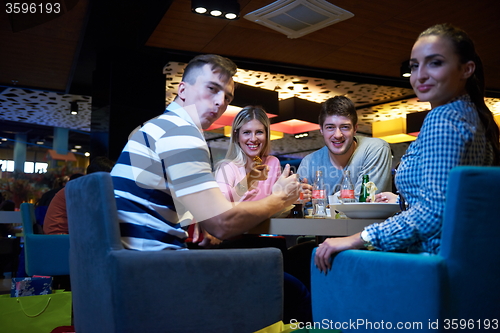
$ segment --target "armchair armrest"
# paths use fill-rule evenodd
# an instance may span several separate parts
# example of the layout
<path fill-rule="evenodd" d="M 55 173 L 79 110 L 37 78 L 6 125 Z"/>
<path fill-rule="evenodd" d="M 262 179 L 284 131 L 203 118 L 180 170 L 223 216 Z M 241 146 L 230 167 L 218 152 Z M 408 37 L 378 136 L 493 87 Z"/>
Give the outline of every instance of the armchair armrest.
<path fill-rule="evenodd" d="M 445 267 L 444 260 L 441 256 L 400 253 L 392 253 L 361 250 L 350 250 L 339 253 L 333 260 L 332 269 L 326 274 L 320 272 L 311 259 L 311 286 L 313 310 L 313 317 L 316 322 L 326 319 L 336 322 L 345 322 L 361 320 L 365 322 L 379 323 L 383 321 L 395 327 L 399 323 L 420 323 L 424 329 L 428 328 L 429 322 L 434 322 L 440 318 L 441 307 L 439 294 L 445 292 Z"/>

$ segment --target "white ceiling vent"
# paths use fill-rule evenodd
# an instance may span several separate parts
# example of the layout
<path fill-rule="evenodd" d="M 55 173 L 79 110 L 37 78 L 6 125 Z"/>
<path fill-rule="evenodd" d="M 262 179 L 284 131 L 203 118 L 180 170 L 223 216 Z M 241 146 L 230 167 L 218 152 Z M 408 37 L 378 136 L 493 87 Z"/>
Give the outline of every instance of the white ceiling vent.
<path fill-rule="evenodd" d="M 264 7 L 245 15 L 244 18 L 275 30 L 288 36 L 288 38 L 298 38 L 315 31 L 347 19 L 355 15 L 324 0 L 278 0 Z"/>

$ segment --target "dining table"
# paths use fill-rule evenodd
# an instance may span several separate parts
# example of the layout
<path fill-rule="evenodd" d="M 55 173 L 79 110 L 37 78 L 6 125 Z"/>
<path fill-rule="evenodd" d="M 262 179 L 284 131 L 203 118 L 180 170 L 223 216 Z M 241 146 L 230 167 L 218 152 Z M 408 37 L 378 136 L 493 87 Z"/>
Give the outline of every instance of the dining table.
<path fill-rule="evenodd" d="M 303 235 L 326 236 L 348 236 L 362 231 L 367 226 L 371 224 L 383 222 L 386 219 L 345 219 L 323 218 L 271 218 L 264 221 L 247 232 L 249 234 L 262 234 L 285 235 Z"/>
<path fill-rule="evenodd" d="M 20 211 L 0 211 L 0 223 L 11 224 L 22 224 L 22 216 Z"/>

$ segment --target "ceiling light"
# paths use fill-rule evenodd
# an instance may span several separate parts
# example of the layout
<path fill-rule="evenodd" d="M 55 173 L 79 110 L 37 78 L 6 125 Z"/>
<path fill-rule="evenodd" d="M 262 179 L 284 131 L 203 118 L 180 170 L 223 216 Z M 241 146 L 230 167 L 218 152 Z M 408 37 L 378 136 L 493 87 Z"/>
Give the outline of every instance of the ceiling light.
<path fill-rule="evenodd" d="M 231 104 L 235 106 L 243 107 L 251 105 L 257 105 L 263 108 L 266 112 L 269 118 L 278 116 L 279 112 L 279 93 L 276 91 L 259 87 L 249 85 L 241 83 L 237 83 L 234 94 L 235 96 Z"/>
<path fill-rule="evenodd" d="M 203 14 L 207 12 L 207 9 L 204 7 L 198 7 L 194 9 L 195 12 L 199 14 Z"/>
<path fill-rule="evenodd" d="M 80 145 L 75 145 L 74 148 L 76 149 L 80 149 L 83 147 Z"/>
<path fill-rule="evenodd" d="M 227 126 L 231 126 L 234 119 L 244 106 L 245 107 L 251 105 L 257 105 L 266 111 L 266 114 L 270 119 L 278 116 L 279 111 L 278 92 L 271 90 L 252 86 L 240 83 L 238 83 L 235 89 L 235 97 L 224 113 L 206 130 L 209 131 Z"/>
<path fill-rule="evenodd" d="M 44 143 L 44 141 L 37 141 L 36 144 L 41 145 L 45 144 Z"/>
<path fill-rule="evenodd" d="M 77 101 L 74 101 L 70 102 L 70 114 L 72 115 L 74 115 L 78 114 L 78 103 Z"/>
<path fill-rule="evenodd" d="M 238 19 L 240 11 L 240 6 L 237 0 L 191 0 L 191 9 L 194 13 L 207 16 L 214 17 L 231 20 Z"/>
<path fill-rule="evenodd" d="M 321 107 L 319 103 L 313 102 L 295 97 L 294 97 L 279 101 L 279 116 L 271 119 L 271 129 L 273 130 L 291 134 L 302 133 L 321 129 L 318 123 L 319 112 Z"/>
<path fill-rule="evenodd" d="M 309 133 L 307 132 L 303 132 L 305 133 L 298 133 L 293 136 L 297 139 L 299 139 L 304 138 L 309 136 Z"/>
<path fill-rule="evenodd" d="M 389 143 L 398 143 L 412 141 L 416 140 L 417 137 L 406 134 L 406 118 L 397 118 L 389 120 L 374 122 L 372 125 L 372 136 L 385 140 Z"/>
<path fill-rule="evenodd" d="M 90 153 L 89 152 L 85 152 L 84 155 L 84 156 L 89 157 L 90 155 Z"/>
<path fill-rule="evenodd" d="M 401 65 L 400 70 L 400 75 L 403 77 L 409 77 L 411 76 L 411 72 L 409 62 L 409 60 L 405 60 Z"/>

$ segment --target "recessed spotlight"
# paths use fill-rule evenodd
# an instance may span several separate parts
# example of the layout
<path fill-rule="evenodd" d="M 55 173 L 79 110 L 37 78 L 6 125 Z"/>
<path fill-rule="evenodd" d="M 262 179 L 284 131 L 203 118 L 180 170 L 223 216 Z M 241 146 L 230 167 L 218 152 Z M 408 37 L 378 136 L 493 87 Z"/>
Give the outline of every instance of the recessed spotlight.
<path fill-rule="evenodd" d="M 203 14 L 207 12 L 207 9 L 203 7 L 197 7 L 196 9 L 195 7 L 195 12 L 201 14 Z"/>
<path fill-rule="evenodd" d="M 303 132 L 305 133 L 298 133 L 293 136 L 297 139 L 300 139 L 306 137 L 310 136 L 309 135 L 309 133 L 307 132 Z"/>
<path fill-rule="evenodd" d="M 40 145 L 44 144 L 44 141 L 37 141 L 36 144 Z"/>
<path fill-rule="evenodd" d="M 87 158 L 88 156 L 89 158 L 90 154 L 89 152 L 85 152 L 84 154 Z"/>
<path fill-rule="evenodd" d="M 78 149 L 71 149 L 71 153 L 72 151 L 73 153 L 78 151 L 76 150 Z"/>
<path fill-rule="evenodd" d="M 235 20 L 239 18 L 240 10 L 240 6 L 237 0 L 191 0 L 191 10 L 193 13 L 208 16 L 222 19 Z"/>
<path fill-rule="evenodd" d="M 80 145 L 75 145 L 74 148 L 76 149 L 80 149 L 83 147 Z"/>

